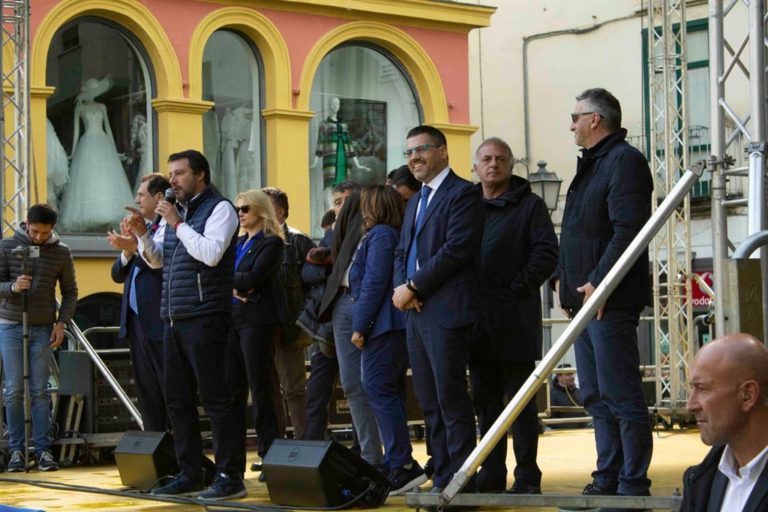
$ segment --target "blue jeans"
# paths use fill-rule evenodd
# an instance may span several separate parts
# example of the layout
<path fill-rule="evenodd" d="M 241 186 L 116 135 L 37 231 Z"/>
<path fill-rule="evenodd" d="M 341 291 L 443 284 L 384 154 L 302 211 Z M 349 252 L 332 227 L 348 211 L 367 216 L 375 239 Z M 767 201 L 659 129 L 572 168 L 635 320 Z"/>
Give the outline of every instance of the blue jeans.
<path fill-rule="evenodd" d="M 0 354 L 3 364 L 4 399 L 9 436 L 9 451 L 23 450 L 25 434 L 24 421 L 24 384 L 22 324 L 4 324 L 0 325 Z M 49 346 L 52 326 L 30 326 L 29 353 L 29 379 L 32 428 L 32 441 L 36 450 L 48 450 L 52 441 L 50 436 L 51 418 L 51 404 L 48 390 L 49 366 L 51 351 Z"/>
<path fill-rule="evenodd" d="M 578 375 L 585 408 L 593 416 L 597 453 L 597 468 L 593 475 L 599 487 L 626 495 L 640 495 L 648 491 L 651 483 L 647 476 L 653 445 L 649 414 L 642 390 L 637 337 L 639 310 L 606 309 L 601 320 L 593 319 L 575 342 L 575 349 Z"/>
<path fill-rule="evenodd" d="M 333 325 L 335 345 L 339 367 L 340 380 L 345 396 L 348 400 L 350 411 L 361 449 L 361 457 L 371 464 L 381 464 L 383 461 L 381 440 L 377 422 L 370 404 L 368 395 L 363 386 L 361 372 L 361 351 L 351 342 L 352 328 L 352 306 L 353 302 L 351 296 L 347 293 L 339 296 L 333 308 Z"/>

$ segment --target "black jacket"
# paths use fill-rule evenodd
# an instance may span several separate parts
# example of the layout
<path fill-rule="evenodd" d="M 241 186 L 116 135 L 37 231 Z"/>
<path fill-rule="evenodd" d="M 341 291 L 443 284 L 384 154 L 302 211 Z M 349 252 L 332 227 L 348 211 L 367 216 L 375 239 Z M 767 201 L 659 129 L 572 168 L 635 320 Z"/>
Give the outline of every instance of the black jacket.
<path fill-rule="evenodd" d="M 555 277 L 560 278 L 560 305 L 566 308 L 579 309 L 583 303 L 584 294 L 575 289 L 588 282 L 597 287 L 650 217 L 653 183 L 646 158 L 640 152 L 625 141 L 626 130 L 621 129 L 606 137 L 591 149 L 584 149 L 578 163 L 576 175 L 568 190 L 562 224 L 559 264 Z M 646 249 L 604 305 L 608 308 L 633 308 L 650 305 L 651 298 L 648 253 Z"/>
<path fill-rule="evenodd" d="M 236 233 L 232 238 L 219 263 L 212 267 L 196 259 L 187 252 L 187 248 L 177 237 L 173 227 L 166 225 L 163 243 L 163 284 L 160 316 L 165 321 L 194 318 L 207 314 L 231 312 L 234 271 Z M 230 202 L 209 187 L 188 202 L 184 223 L 200 234 L 204 234 L 206 222 L 217 205 L 223 201 Z M 228 207 L 233 208 L 230 203 Z"/>
<path fill-rule="evenodd" d="M 283 256 L 284 244 L 282 239 L 278 236 L 264 236 L 253 243 L 235 269 L 234 280 L 234 288 L 238 291 L 238 295 L 247 298 L 247 302 L 235 301 L 233 307 L 232 317 L 236 326 L 245 324 L 256 325 L 275 325 L 281 323 L 281 313 L 285 308 L 281 291 L 279 273 Z M 245 242 L 246 236 L 239 237 L 238 242 Z"/>
<path fill-rule="evenodd" d="M 725 446 L 716 446 L 710 451 L 700 465 L 687 468 L 683 478 L 683 501 L 680 512 L 720 512 L 724 496 L 729 482 L 727 477 L 717 469 Z M 768 512 L 768 466 L 767 464 L 758 479 L 742 512 Z"/>
<path fill-rule="evenodd" d="M 478 355 L 483 358 L 507 361 L 534 361 L 541 358 L 542 348 L 542 332 L 540 288 L 556 267 L 558 259 L 558 241 L 544 201 L 532 192 L 528 180 L 512 175 L 509 189 L 497 198 L 484 200 L 485 224 L 481 253 L 481 276 L 480 281 L 482 308 L 482 325 L 487 341 Z"/>

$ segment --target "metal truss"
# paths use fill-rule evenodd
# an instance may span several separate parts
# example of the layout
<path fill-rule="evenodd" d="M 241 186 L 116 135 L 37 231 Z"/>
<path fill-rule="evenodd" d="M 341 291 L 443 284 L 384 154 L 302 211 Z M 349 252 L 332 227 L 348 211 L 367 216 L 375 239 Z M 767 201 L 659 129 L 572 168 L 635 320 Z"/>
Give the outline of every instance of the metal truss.
<path fill-rule="evenodd" d="M 18 223 L 24 220 L 29 203 L 31 170 L 29 165 L 31 161 L 30 142 L 30 117 L 29 113 L 30 97 L 29 67 L 30 49 L 29 0 L 1 0 L 0 5 L 2 12 L 2 47 L 0 51 L 0 62 L 2 70 L 3 107 L 0 111 L 0 130 L 3 134 L 0 149 L 0 161 L 2 165 L 2 179 L 0 179 L 0 196 L 3 208 L 2 225 L 2 236 L 10 236 Z M 11 57 L 11 62 L 3 62 L 2 55 Z"/>
<path fill-rule="evenodd" d="M 650 165 L 654 180 L 654 209 L 667 195 L 689 166 L 687 113 L 686 30 L 685 0 L 649 0 L 648 6 L 649 82 L 651 119 L 650 136 Z M 656 403 L 673 409 L 684 408 L 687 398 L 686 379 L 689 366 L 692 360 L 693 320 L 690 274 L 692 262 L 690 227 L 690 197 L 686 196 L 681 206 L 676 209 L 653 240 L 651 248 L 653 270 Z"/>
<path fill-rule="evenodd" d="M 766 229 L 765 159 L 766 149 L 766 72 L 765 64 L 766 0 L 730 0 L 724 4 L 723 0 L 709 0 L 711 127 L 711 150 L 710 167 L 712 174 L 713 271 L 716 290 L 728 290 L 728 273 L 726 269 L 728 258 L 727 207 L 746 204 L 748 208 L 748 235 L 753 235 Z M 728 178 L 746 172 L 749 177 L 747 199 L 727 200 L 725 192 Z M 768 344 L 768 287 L 765 277 L 768 273 L 768 251 L 763 247 L 761 255 L 763 316 L 763 341 Z M 727 86 L 730 82 L 744 81 L 744 77 L 749 82 L 749 107 L 737 101 L 728 101 Z M 730 305 L 721 300 L 715 311 L 716 336 L 728 334 L 728 312 Z M 747 166 L 740 168 L 729 168 L 734 159 L 733 151 L 739 152 L 743 150 L 747 153 Z M 730 39 L 739 44 L 733 45 L 725 35 L 726 22 Z M 743 100 L 743 85 L 737 90 Z M 732 127 L 726 129 L 726 122 Z"/>

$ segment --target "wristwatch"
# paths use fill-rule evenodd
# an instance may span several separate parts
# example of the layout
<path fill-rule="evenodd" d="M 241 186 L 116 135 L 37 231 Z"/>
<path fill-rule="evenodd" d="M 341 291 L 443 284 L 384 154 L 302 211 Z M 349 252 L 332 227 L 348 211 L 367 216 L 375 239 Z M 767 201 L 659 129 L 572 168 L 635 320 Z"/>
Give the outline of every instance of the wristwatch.
<path fill-rule="evenodd" d="M 415 285 L 411 279 L 410 279 L 405 282 L 407 289 L 408 289 L 418 297 L 420 296 L 419 292 Z"/>

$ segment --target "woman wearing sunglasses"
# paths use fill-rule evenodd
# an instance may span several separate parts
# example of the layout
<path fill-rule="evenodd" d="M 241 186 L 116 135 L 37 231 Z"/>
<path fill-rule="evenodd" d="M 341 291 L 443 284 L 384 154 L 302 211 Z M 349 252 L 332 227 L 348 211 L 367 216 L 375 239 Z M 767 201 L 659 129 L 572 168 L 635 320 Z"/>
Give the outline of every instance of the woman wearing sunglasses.
<path fill-rule="evenodd" d="M 408 363 L 404 314 L 392 304 L 394 255 L 403 218 L 404 204 L 400 194 L 393 188 L 383 185 L 366 187 L 361 193 L 360 206 L 363 222 L 364 235 L 353 258 L 349 275 L 350 295 L 353 300 L 352 317 L 352 343 L 361 350 L 361 369 L 362 381 L 378 424 L 385 451 L 385 458 L 392 490 L 389 495 L 399 495 L 425 482 L 427 478 L 421 466 L 413 459 L 405 409 L 405 376 Z"/>
<path fill-rule="evenodd" d="M 251 393 L 255 429 L 258 436 L 258 455 L 263 457 L 279 433 L 277 416 L 273 399 L 271 375 L 274 371 L 273 354 L 273 339 L 279 327 L 282 309 L 280 303 L 282 295 L 279 290 L 279 273 L 284 243 L 282 230 L 276 219 L 275 211 L 270 197 L 260 190 L 249 190 L 236 196 L 236 209 L 240 224 L 240 236 L 237 241 L 233 298 L 232 321 L 228 346 L 227 379 L 232 388 L 238 411 L 243 415 L 241 424 L 244 430 L 248 389 Z"/>

